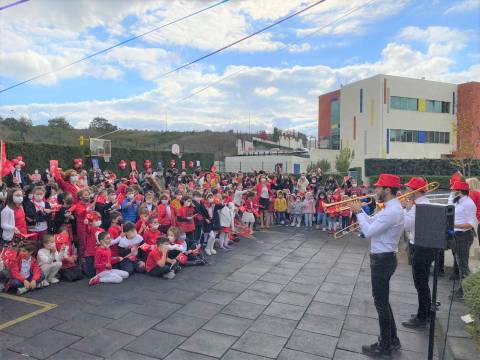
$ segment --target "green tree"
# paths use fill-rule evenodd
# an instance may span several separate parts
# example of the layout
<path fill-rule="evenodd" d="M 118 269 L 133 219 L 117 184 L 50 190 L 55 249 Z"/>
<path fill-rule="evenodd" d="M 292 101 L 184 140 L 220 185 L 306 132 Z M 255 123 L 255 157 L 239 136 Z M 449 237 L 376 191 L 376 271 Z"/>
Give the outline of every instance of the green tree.
<path fill-rule="evenodd" d="M 347 173 L 349 168 L 350 168 L 351 162 L 354 158 L 354 152 L 351 148 L 346 147 L 342 149 L 341 149 L 339 154 L 336 157 L 335 167 L 338 173 Z"/>
<path fill-rule="evenodd" d="M 331 169 L 331 164 L 327 159 L 323 159 L 314 163 L 310 163 L 307 168 L 307 173 L 311 173 L 316 172 L 316 170 L 320 168 L 322 172 L 322 174 L 324 174 L 328 173 Z"/>
<path fill-rule="evenodd" d="M 56 117 L 58 118 L 53 118 L 48 120 L 48 126 L 51 127 L 59 128 L 64 129 L 73 129 L 73 128 L 67 120 L 63 117 Z"/>
<path fill-rule="evenodd" d="M 101 117 L 95 117 L 90 123 L 89 125 L 89 129 L 95 130 L 110 131 L 114 131 L 118 129 L 118 127 L 109 123 L 110 122 L 106 119 Z"/>

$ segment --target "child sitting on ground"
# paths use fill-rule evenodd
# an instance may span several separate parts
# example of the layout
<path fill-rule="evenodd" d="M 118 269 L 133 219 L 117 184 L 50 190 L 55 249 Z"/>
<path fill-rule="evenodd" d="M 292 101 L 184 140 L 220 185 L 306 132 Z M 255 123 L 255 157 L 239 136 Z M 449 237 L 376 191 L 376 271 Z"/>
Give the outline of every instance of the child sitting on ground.
<path fill-rule="evenodd" d="M 118 243 L 120 250 L 120 254 L 123 258 L 119 265 L 119 269 L 128 272 L 130 275 L 134 272 L 141 273 L 145 272 L 145 263 L 138 258 L 138 249 L 143 241 L 143 236 L 138 235 L 134 224 L 128 221 L 123 227 L 124 235 L 117 239 L 115 239 L 114 243 Z"/>
<path fill-rule="evenodd" d="M 57 251 L 53 235 L 45 234 L 42 239 L 42 248 L 38 251 L 37 258 L 38 263 L 45 277 L 41 285 L 44 287 L 60 282 L 56 277 L 62 266 L 62 261 L 66 254 L 66 249 L 65 245 L 61 245 L 60 251 Z"/>
<path fill-rule="evenodd" d="M 160 237 L 157 241 L 156 248 L 149 253 L 146 264 L 146 270 L 148 275 L 170 279 L 173 279 L 175 276 L 175 272 L 170 268 L 174 265 L 176 265 L 176 259 L 171 259 L 167 256 L 169 247 L 169 242 L 168 238 Z"/>
<path fill-rule="evenodd" d="M 16 291 L 19 296 L 29 291 L 36 289 L 45 278 L 36 260 L 32 255 L 34 250 L 32 247 L 22 246 L 18 249 L 16 261 L 10 269 L 10 275 L 11 279 L 7 288 Z"/>
<path fill-rule="evenodd" d="M 64 255 L 62 261 L 62 267 L 60 271 L 61 279 L 67 281 L 75 281 L 83 279 L 83 275 L 80 267 L 78 266 L 77 261 L 78 257 L 70 235 L 69 230 L 66 226 L 62 226 L 59 233 L 55 235 L 55 242 L 57 251 L 61 251 L 62 247 L 64 248 Z"/>
<path fill-rule="evenodd" d="M 117 263 L 122 259 L 112 257 L 110 247 L 112 241 L 108 232 L 103 232 L 98 235 L 98 239 L 100 244 L 96 249 L 95 254 L 95 265 L 96 275 L 89 281 L 89 285 L 96 285 L 100 283 L 120 283 L 129 277 L 129 273 L 125 271 L 116 269 L 112 269 L 112 264 Z"/>

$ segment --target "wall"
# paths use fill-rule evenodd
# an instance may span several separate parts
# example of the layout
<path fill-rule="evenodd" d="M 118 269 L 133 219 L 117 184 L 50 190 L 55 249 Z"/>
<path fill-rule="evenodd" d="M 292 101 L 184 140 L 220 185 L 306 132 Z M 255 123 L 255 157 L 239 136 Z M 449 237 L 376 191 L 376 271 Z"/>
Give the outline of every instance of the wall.
<path fill-rule="evenodd" d="M 322 137 L 326 137 L 330 136 L 330 129 L 331 131 L 330 122 L 330 104 L 331 100 L 335 99 L 340 98 L 340 89 L 332 92 L 324 94 L 319 97 L 319 103 L 318 126 L 318 136 L 319 142 Z"/>
<path fill-rule="evenodd" d="M 473 118 L 476 127 L 480 127 L 480 82 L 470 82 L 458 85 L 458 94 L 457 113 L 461 115 L 459 115 L 459 126 L 461 126 L 460 121 L 469 121 Z M 477 130 L 472 133 L 472 139 L 473 141 L 477 140 L 480 135 Z M 480 159 L 480 146 L 478 146 L 476 152 L 476 157 Z"/>
<path fill-rule="evenodd" d="M 339 150 L 319 149 L 310 149 L 310 160 L 313 164 L 319 161 L 324 159 L 328 160 L 331 164 L 332 172 L 333 170 L 334 172 L 335 168 L 336 155 L 339 154 Z"/>
<path fill-rule="evenodd" d="M 276 163 L 283 163 L 283 173 L 294 173 L 294 164 L 300 164 L 300 172 L 306 172 L 307 168 L 310 163 L 310 159 L 296 156 L 268 155 L 263 156 L 234 156 L 225 158 L 225 172 L 235 172 L 239 171 L 248 172 L 263 170 L 269 172 L 274 172 Z"/>

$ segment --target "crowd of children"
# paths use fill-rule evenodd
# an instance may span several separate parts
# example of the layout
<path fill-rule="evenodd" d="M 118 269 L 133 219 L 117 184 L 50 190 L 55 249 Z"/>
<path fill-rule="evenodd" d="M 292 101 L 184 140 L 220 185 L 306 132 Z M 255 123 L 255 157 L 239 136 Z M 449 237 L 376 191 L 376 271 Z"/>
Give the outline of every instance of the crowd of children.
<path fill-rule="evenodd" d="M 184 266 L 200 266 L 206 264 L 209 256 L 232 250 L 232 245 L 243 237 L 250 237 L 254 230 L 268 228 L 272 225 L 314 228 L 333 232 L 348 225 L 351 220 L 350 211 L 325 210 L 324 204 L 338 201 L 353 194 L 362 194 L 362 189 L 352 187 L 347 181 L 341 187 L 329 178 L 322 184 L 321 174 L 301 175 L 300 179 L 262 172 L 247 175 L 242 173 L 218 174 L 213 167 L 210 171 L 195 170 L 191 175 L 171 168 L 165 173 L 148 169 L 141 174 L 133 170 L 128 178 L 117 178 L 112 171 L 59 170 L 47 171 L 41 176 L 25 176 L 23 161 L 17 161 L 5 184 L 0 178 L 0 223 L 2 244 L 0 267 L 6 291 L 14 291 L 20 294 L 61 281 L 75 281 L 87 277 L 92 285 L 103 283 L 120 283 L 135 272 L 170 279 Z"/>

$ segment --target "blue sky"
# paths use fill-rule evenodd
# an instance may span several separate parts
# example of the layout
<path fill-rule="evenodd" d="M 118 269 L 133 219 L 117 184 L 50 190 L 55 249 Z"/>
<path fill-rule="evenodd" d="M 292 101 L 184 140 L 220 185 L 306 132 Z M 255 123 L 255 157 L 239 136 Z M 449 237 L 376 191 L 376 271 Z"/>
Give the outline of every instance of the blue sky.
<path fill-rule="evenodd" d="M 478 0 L 438 1 L 406 0 L 328 0 L 307 12 L 239 45 L 166 77 L 160 76 L 166 72 L 265 26 L 314 2 L 303 0 L 232 0 L 227 3 L 90 60 L 0 94 L 0 117 L 26 115 L 37 124 L 45 124 L 50 117 L 65 116 L 75 127 L 85 127 L 93 117 L 99 115 L 124 128 L 163 129 L 166 115 L 170 129 L 228 129 L 247 130 L 249 115 L 254 129 L 270 130 L 275 126 L 312 133 L 316 132 L 317 96 L 347 83 L 380 73 L 409 76 L 456 83 L 480 80 L 480 4 Z M 0 89 L 41 73 L 53 70 L 79 58 L 209 5 L 216 1 L 170 1 L 90 0 L 63 1 L 55 0 L 33 0 L 0 12 Z M 219 83 L 187 100 L 177 101 L 214 82 Z M 0 0 L 1 6 L 12 0 Z"/>

